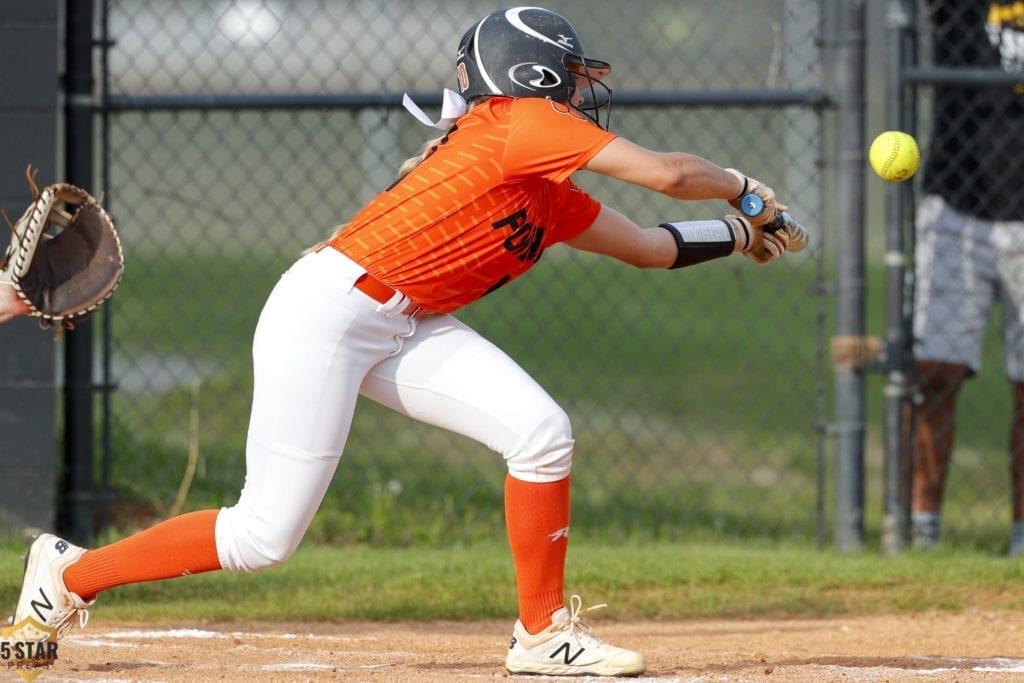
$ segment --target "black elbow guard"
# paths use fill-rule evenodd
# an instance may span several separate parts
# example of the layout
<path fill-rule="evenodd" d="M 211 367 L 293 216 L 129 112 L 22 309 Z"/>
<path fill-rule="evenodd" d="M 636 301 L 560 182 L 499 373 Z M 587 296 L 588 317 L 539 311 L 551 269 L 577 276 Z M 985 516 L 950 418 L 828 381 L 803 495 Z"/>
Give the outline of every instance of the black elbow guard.
<path fill-rule="evenodd" d="M 730 255 L 734 251 L 736 239 L 731 224 L 726 220 L 687 221 L 663 223 L 658 226 L 669 231 L 675 239 L 678 251 L 676 259 L 670 268 L 674 269 L 692 265 Z"/>

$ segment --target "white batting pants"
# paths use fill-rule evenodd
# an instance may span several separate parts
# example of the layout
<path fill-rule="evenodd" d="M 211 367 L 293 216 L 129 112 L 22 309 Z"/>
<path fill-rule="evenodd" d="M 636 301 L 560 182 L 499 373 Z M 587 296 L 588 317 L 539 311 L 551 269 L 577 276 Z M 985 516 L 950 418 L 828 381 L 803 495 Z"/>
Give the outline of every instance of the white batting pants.
<path fill-rule="evenodd" d="M 254 393 L 247 441 L 245 482 L 237 504 L 220 512 L 216 527 L 217 550 L 224 569 L 254 571 L 283 562 L 294 552 L 322 501 L 342 455 L 359 393 L 413 418 L 473 438 L 502 455 L 513 477 L 532 482 L 552 482 L 568 477 L 574 444 L 567 414 L 521 367 L 494 345 L 450 315 L 431 315 L 417 320 L 399 313 L 408 301 L 399 295 L 382 305 L 353 288 L 362 269 L 338 251 L 328 248 L 302 257 L 282 277 L 267 300 L 256 329 L 253 347 Z"/>

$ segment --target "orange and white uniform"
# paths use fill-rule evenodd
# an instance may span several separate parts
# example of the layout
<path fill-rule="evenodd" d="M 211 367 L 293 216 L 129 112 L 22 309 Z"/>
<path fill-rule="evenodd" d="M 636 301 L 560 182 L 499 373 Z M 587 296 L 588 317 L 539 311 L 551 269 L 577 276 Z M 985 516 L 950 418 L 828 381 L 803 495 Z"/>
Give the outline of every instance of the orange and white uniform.
<path fill-rule="evenodd" d="M 615 137 L 567 106 L 541 99 L 493 98 L 474 108 L 420 166 L 364 207 L 332 241 L 331 245 L 363 266 L 372 276 L 398 290 L 428 311 L 450 313 L 526 272 L 550 245 L 572 238 L 591 225 L 601 206 L 568 178 Z"/>
<path fill-rule="evenodd" d="M 519 611 L 504 666 L 512 674 L 635 676 L 647 669 L 644 655 L 603 642 L 577 621 L 584 610 L 578 596 L 566 604 L 564 572 L 570 526 L 570 472 L 574 443 L 568 414 L 513 359 L 450 314 L 525 273 L 558 241 L 644 265 L 668 264 L 669 232 L 657 231 L 635 251 L 637 225 L 603 208 L 569 179 L 574 172 L 588 165 L 607 173 L 614 161 L 624 162 L 621 176 L 638 180 L 635 159 L 616 149 L 600 152 L 616 138 L 596 124 L 612 93 L 595 89 L 612 68 L 609 63 L 586 56 L 574 27 L 562 16 L 540 7 L 514 7 L 490 13 L 462 35 L 454 67 L 460 93 L 444 89 L 441 122 L 434 123 L 410 101 L 402 103 L 418 120 L 447 129 L 445 137 L 392 186 L 382 191 L 329 239 L 304 254 L 281 276 L 262 309 L 253 339 L 253 396 L 245 450 L 246 474 L 239 500 L 229 507 L 180 515 L 101 548 L 88 550 L 46 533 L 30 549 L 16 613 L 18 621 L 31 614 L 65 633 L 107 588 L 216 570 L 255 571 L 286 561 L 297 548 L 325 495 L 343 453 L 360 395 L 409 417 L 476 440 L 503 456 L 507 466 L 504 487 L 505 528 L 514 564 Z M 594 120 L 561 103 L 593 107 Z M 734 178 L 718 168 L 719 189 Z M 393 434 L 377 434 L 385 450 Z"/>
<path fill-rule="evenodd" d="M 576 236 L 593 224 L 601 205 L 573 183 L 569 177 L 615 137 L 574 111 L 544 99 L 495 97 L 471 109 L 426 160 L 370 202 L 325 247 L 302 257 L 282 276 L 263 308 L 253 342 L 254 392 L 246 452 L 247 476 L 238 504 L 223 510 L 216 520 L 217 551 L 223 568 L 252 571 L 284 561 L 295 549 L 313 517 L 340 461 L 359 394 L 416 419 L 473 438 L 502 455 L 515 480 L 537 483 L 559 482 L 568 478 L 574 441 L 567 414 L 512 358 L 448 313 L 476 300 L 528 270 L 549 246 Z M 382 304 L 356 286 L 368 274 L 397 292 Z M 410 301 L 437 315 L 408 315 Z"/>

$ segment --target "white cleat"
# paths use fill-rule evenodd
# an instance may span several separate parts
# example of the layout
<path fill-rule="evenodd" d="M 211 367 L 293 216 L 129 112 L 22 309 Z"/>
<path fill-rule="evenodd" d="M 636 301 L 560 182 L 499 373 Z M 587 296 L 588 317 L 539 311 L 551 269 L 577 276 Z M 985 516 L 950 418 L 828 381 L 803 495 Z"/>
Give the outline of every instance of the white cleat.
<path fill-rule="evenodd" d="M 76 621 L 84 628 L 88 620 L 88 609 L 95 601 L 84 601 L 77 595 L 67 590 L 63 580 L 64 570 L 79 559 L 86 550 L 50 534 L 41 534 L 32 544 L 27 556 L 25 573 L 22 588 L 15 612 L 11 619 L 12 625 L 29 618 L 56 631 L 59 639 L 73 628 Z"/>
<path fill-rule="evenodd" d="M 564 607 L 552 614 L 552 623 L 546 630 L 534 635 L 529 634 L 518 620 L 514 626 L 513 635 L 506 661 L 506 669 L 512 674 L 535 674 L 559 676 L 638 676 L 646 670 L 646 661 L 643 654 L 605 643 L 590 632 L 589 626 L 579 620 L 585 612 L 607 605 L 598 605 L 581 610 L 582 602 L 579 596 L 573 595 L 570 600 L 571 612 Z"/>

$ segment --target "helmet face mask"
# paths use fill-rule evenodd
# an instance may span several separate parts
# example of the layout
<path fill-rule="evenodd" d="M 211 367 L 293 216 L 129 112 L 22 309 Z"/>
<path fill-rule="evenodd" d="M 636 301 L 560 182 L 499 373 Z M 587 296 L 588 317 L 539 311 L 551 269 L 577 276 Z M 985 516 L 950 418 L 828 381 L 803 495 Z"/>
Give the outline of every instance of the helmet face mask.
<path fill-rule="evenodd" d="M 460 42 L 456 60 L 456 73 L 461 94 L 468 100 L 489 95 L 544 98 L 574 107 L 599 125 L 602 110 L 606 118 L 610 110 L 610 89 L 600 82 L 612 69 L 607 62 L 586 57 L 577 32 L 564 17 L 545 9 L 534 7 L 516 7 L 495 12 L 476 23 L 465 33 Z"/>
<path fill-rule="evenodd" d="M 574 95 L 578 92 L 581 99 L 580 103 L 572 105 L 579 110 L 605 130 L 609 130 L 611 96 L 613 91 L 601 80 L 611 69 L 606 69 L 595 74 L 595 68 L 587 68 L 581 63 L 569 60 L 567 68 L 575 82 L 570 89 L 570 104 Z M 604 119 L 604 124 L 599 120 L 603 113 Z"/>

